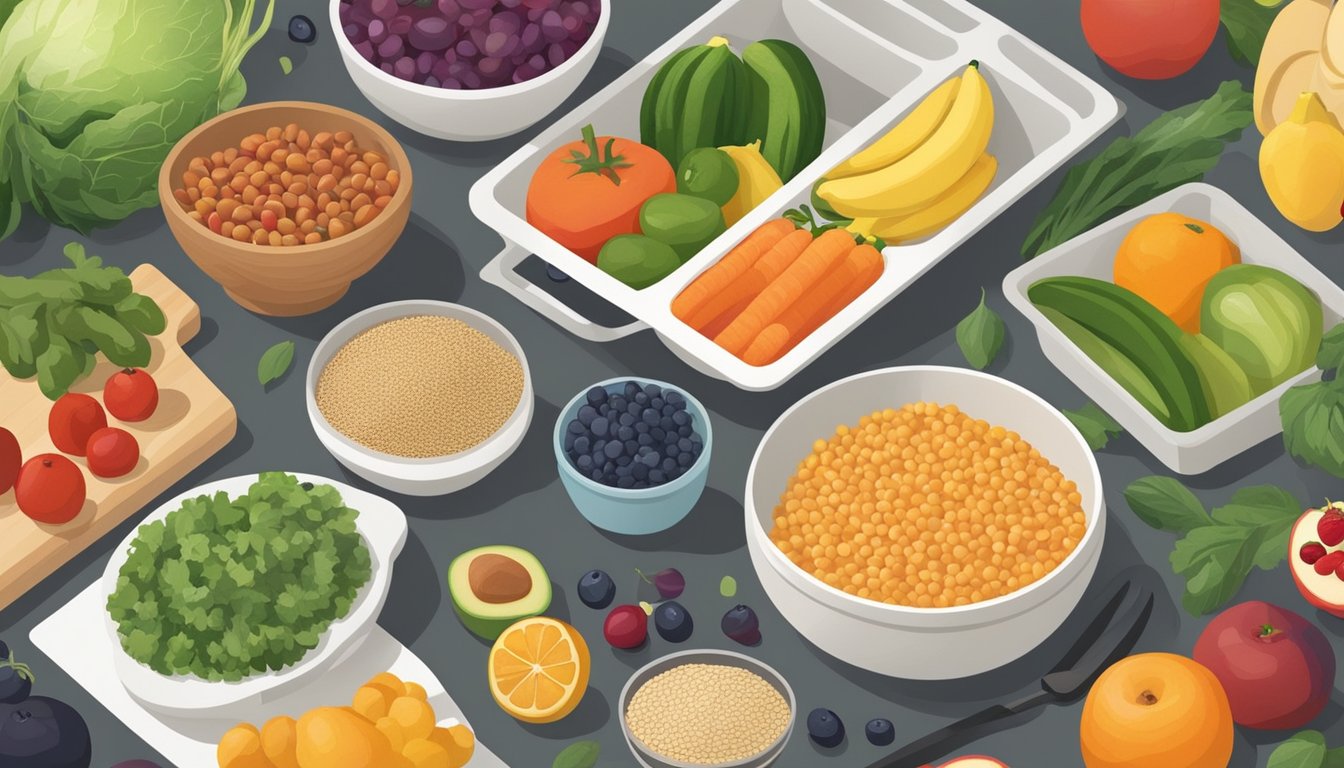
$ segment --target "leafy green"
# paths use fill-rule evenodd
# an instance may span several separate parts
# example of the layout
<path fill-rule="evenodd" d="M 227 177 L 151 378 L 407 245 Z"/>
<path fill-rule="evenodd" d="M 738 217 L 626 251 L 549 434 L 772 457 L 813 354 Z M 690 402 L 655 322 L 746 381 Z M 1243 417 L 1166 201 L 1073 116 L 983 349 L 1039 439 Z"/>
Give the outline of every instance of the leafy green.
<path fill-rule="evenodd" d="M 1266 768 L 1336 768 L 1344 763 L 1344 748 L 1327 749 L 1324 735 L 1320 731 L 1310 730 L 1297 733 L 1274 749 L 1269 758 Z"/>
<path fill-rule="evenodd" d="M 1086 231 L 1101 222 L 1183 184 L 1199 180 L 1216 165 L 1227 143 L 1236 140 L 1252 121 L 1252 96 L 1237 81 L 1224 82 L 1214 95 L 1160 116 L 1132 137 L 1118 138 L 1093 158 L 1069 169 L 1054 197 L 1037 219 L 1022 248 L 1022 256 L 1028 260 Z"/>
<path fill-rule="evenodd" d="M 560 752 L 553 763 L 552 768 L 592 768 L 597 764 L 597 760 L 600 754 L 600 746 L 598 742 L 589 740 L 577 742 L 570 745 Z"/>
<path fill-rule="evenodd" d="M 1285 449 L 1290 455 L 1305 464 L 1319 468 L 1337 477 L 1344 478 L 1344 378 L 1339 377 L 1344 364 L 1344 322 L 1323 335 L 1315 362 L 1324 373 L 1322 380 L 1290 388 L 1280 397 L 1279 406 Z"/>
<path fill-rule="evenodd" d="M 1005 336 L 1005 326 L 1001 317 L 985 304 L 985 292 L 982 287 L 980 302 L 977 307 L 956 326 L 955 334 L 958 345 L 967 361 L 975 368 L 982 370 L 992 364 L 1002 346 Z"/>
<path fill-rule="evenodd" d="M 16 7 L 0 33 L 0 239 L 17 227 L 19 203 L 27 203 L 46 220 L 84 232 L 119 221 L 134 211 L 157 204 L 157 175 L 166 155 L 181 137 L 208 119 L 237 106 L 247 90 L 238 64 L 270 25 L 275 0 L 269 0 L 258 29 L 251 31 L 257 0 L 27 0 Z"/>
<path fill-rule="evenodd" d="M 1182 604 L 1192 615 L 1203 615 L 1216 610 L 1234 597 L 1253 568 L 1272 570 L 1285 558 L 1292 527 L 1301 513 L 1301 505 L 1290 493 L 1278 487 L 1266 485 L 1239 489 L 1225 506 L 1215 508 L 1210 515 L 1188 489 L 1172 478 L 1152 476 L 1137 480 L 1125 489 L 1124 496 L 1138 517 L 1153 528 L 1185 534 L 1176 543 L 1170 558 L 1173 571 L 1186 580 Z"/>
<path fill-rule="evenodd" d="M 1221 24 L 1225 29 L 1227 46 L 1233 59 L 1245 66 L 1253 67 L 1257 65 L 1270 28 L 1279 10 L 1277 0 L 1270 0 L 1269 4 L 1256 0 L 1221 0 Z"/>
<path fill-rule="evenodd" d="M 1070 420 L 1083 436 L 1093 451 L 1101 450 L 1107 445 L 1111 436 L 1123 433 L 1124 429 L 1106 413 L 1093 403 L 1089 402 L 1079 409 L 1063 411 L 1064 415 Z"/>
<path fill-rule="evenodd" d="M 737 583 L 735 578 L 731 576 L 725 576 L 721 579 L 720 586 L 720 593 L 722 597 L 730 598 L 736 595 L 737 589 Z"/>
<path fill-rule="evenodd" d="M 164 675 L 191 675 L 208 680 L 237 681 L 262 672 L 282 669 L 298 662 L 317 645 L 331 623 L 347 615 L 359 591 L 371 576 L 371 557 L 354 523 L 359 513 L 345 505 L 338 491 L 330 485 L 301 484 L 292 474 L 263 472 L 244 495 L 233 500 L 224 492 L 190 498 L 163 519 L 139 527 L 106 606 L 129 656 Z"/>
<path fill-rule="evenodd" d="M 263 387 L 280 378 L 287 372 L 292 364 L 296 344 L 292 341 L 288 340 L 276 344 L 266 350 L 260 360 L 258 366 L 258 380 Z"/>
<path fill-rule="evenodd" d="M 151 348 L 145 335 L 163 333 L 167 322 L 160 308 L 150 297 L 134 293 L 130 280 L 120 268 L 104 267 L 100 258 L 88 256 L 80 243 L 69 243 L 63 250 L 72 267 L 51 269 L 31 278 L 0 276 L 0 363 L 12 377 L 23 379 L 37 376 L 40 389 L 51 400 L 57 399 L 92 371 L 99 351 L 110 361 L 122 367 L 145 367 L 151 360 Z"/>

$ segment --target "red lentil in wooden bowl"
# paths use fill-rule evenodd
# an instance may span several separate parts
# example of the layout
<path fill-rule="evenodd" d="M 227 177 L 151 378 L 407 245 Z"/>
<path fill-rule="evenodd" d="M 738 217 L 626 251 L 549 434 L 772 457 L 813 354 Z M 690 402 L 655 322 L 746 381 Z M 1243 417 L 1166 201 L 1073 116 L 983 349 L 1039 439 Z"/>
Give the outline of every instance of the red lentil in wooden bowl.
<path fill-rule="evenodd" d="M 411 208 L 412 176 L 409 160 L 401 146 L 386 130 L 358 114 L 322 104 L 302 102 L 271 102 L 233 110 L 205 123 L 179 141 L 161 167 L 159 182 L 160 203 L 173 235 L 189 257 L 243 307 L 264 315 L 289 316 L 308 314 L 332 305 L 346 293 L 351 282 L 369 271 L 383 258 L 404 230 Z"/>

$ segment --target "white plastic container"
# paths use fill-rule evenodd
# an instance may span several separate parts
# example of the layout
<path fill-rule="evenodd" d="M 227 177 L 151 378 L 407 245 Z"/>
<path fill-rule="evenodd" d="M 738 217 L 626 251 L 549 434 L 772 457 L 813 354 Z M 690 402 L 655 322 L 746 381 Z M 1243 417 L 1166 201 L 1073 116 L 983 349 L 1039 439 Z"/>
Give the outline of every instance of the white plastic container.
<path fill-rule="evenodd" d="M 482 276 L 580 338 L 606 342 L 652 327 L 673 351 L 698 370 L 747 390 L 770 390 L 785 382 L 1027 192 L 1118 119 L 1122 107 L 1105 89 L 988 14 L 961 0 L 724 0 L 610 85 L 488 172 L 470 191 L 471 210 L 506 239 L 505 250 L 482 270 Z M 726 36 L 737 51 L 755 39 L 782 38 L 801 46 L 816 67 L 827 100 L 828 124 L 823 154 L 786 185 L 667 278 L 644 290 L 632 289 L 552 240 L 525 220 L 525 195 L 530 178 L 542 159 L 563 144 L 579 139 L 582 126 L 592 123 L 600 134 L 637 138 L 641 99 L 658 66 L 671 54 L 717 35 Z M 886 248 L 887 269 L 875 285 L 783 357 L 768 366 L 749 366 L 676 318 L 669 304 L 682 289 L 761 224 L 809 200 L 811 187 L 823 173 L 884 134 L 939 84 L 960 72 L 972 60 L 978 60 L 994 94 L 997 119 L 989 150 L 1001 164 L 994 182 L 982 199 L 949 228 L 923 241 Z M 515 268 L 533 252 L 637 320 L 617 329 L 599 325 L 521 276 Z"/>
<path fill-rule="evenodd" d="M 1019 385 L 991 375 L 966 369 L 934 366 L 913 366 L 876 370 L 844 379 L 812 392 L 779 417 L 764 436 L 750 466 L 744 500 L 746 535 L 751 560 L 766 594 L 792 627 L 824 652 L 861 669 L 899 678 L 933 680 L 967 677 L 1005 666 L 1041 644 L 1075 610 L 1099 563 L 1105 532 L 1106 514 L 1101 479 L 1094 454 L 1072 423 L 1050 404 Z M 957 405 L 967 415 L 1016 431 L 1078 487 L 1087 527 L 1082 539 L 1064 561 L 1044 577 L 1008 595 L 968 605 L 943 608 L 923 608 L 893 605 L 861 598 L 830 586 L 794 564 L 770 539 L 774 511 L 800 461 L 806 458 L 815 440 L 832 435 L 839 424 L 853 425 L 875 410 L 900 407 L 915 400 Z"/>
<path fill-rule="evenodd" d="M 1196 430 L 1180 433 L 1165 426 L 1072 342 L 1027 299 L 1027 291 L 1034 282 L 1049 277 L 1072 275 L 1112 280 L 1114 256 L 1127 233 L 1140 220 L 1156 213 L 1175 212 L 1211 223 L 1239 246 L 1242 262 L 1275 268 L 1298 280 L 1320 298 L 1327 330 L 1344 317 L 1344 292 L 1269 228 L 1223 190 L 1201 183 L 1182 186 L 1110 220 L 1032 260 L 1007 275 L 1002 286 L 1007 299 L 1035 325 L 1041 347 L 1047 358 L 1090 398 L 1168 468 L 1184 476 L 1203 473 L 1282 431 L 1278 402 L 1285 390 L 1319 378 L 1321 372 L 1313 367 Z"/>

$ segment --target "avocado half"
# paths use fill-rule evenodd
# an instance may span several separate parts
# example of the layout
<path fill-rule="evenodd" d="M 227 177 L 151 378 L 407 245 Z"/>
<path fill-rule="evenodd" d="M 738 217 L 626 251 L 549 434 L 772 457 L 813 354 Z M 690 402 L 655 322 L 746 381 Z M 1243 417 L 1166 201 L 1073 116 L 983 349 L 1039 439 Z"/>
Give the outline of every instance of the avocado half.
<path fill-rule="evenodd" d="M 521 619 L 539 615 L 548 610 L 552 597 L 551 582 L 541 562 L 530 552 L 514 546 L 497 545 L 477 548 L 461 554 L 450 564 L 447 577 L 449 591 L 458 616 L 469 631 L 487 640 L 495 640 L 512 624 Z"/>

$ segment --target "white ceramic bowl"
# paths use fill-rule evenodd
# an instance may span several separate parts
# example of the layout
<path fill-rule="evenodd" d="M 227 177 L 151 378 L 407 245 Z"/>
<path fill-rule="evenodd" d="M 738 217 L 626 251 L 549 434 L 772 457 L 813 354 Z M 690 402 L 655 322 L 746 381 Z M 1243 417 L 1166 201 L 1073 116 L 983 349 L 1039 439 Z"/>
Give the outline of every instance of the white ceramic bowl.
<path fill-rule="evenodd" d="M 573 94 L 592 68 L 602 48 L 612 12 L 612 0 L 602 0 L 601 14 L 591 36 L 576 53 L 559 66 L 523 83 L 480 90 L 463 90 L 427 86 L 406 81 L 382 71 L 359 54 L 344 33 L 339 16 L 340 0 L 331 0 L 329 14 L 331 29 L 345 66 L 356 86 L 371 103 L 392 119 L 420 133 L 437 138 L 458 141 L 486 141 L 518 133 L 544 118 Z"/>
<path fill-rule="evenodd" d="M 345 505 L 360 512 L 355 524 L 371 555 L 372 570 L 370 579 L 361 589 L 346 616 L 332 623 L 318 646 L 292 666 L 235 682 L 209 681 L 192 676 L 165 676 L 127 655 L 119 641 L 117 626 L 105 608 L 102 612 L 104 626 L 112 640 L 114 672 L 129 694 L 148 708 L 174 716 L 192 718 L 230 718 L 250 721 L 257 705 L 292 692 L 333 668 L 358 649 L 371 632 L 386 600 L 391 583 L 393 562 L 403 547 L 407 537 L 407 521 L 399 507 L 386 500 L 334 480 L 292 472 L 300 481 L 333 486 L 339 491 Z M 164 519 L 188 499 L 224 491 L 232 497 L 242 496 L 257 479 L 255 474 L 212 482 L 167 500 L 141 522 L 141 526 Z M 116 588 L 118 576 L 140 527 L 136 527 L 113 553 L 100 580 L 103 604 Z"/>
<path fill-rule="evenodd" d="M 966 677 L 998 668 L 1026 654 L 1046 639 L 1075 608 L 1095 571 L 1104 538 L 1105 510 L 1099 471 L 1092 451 L 1068 419 L 1035 394 L 1011 382 L 972 370 L 932 366 L 909 366 L 872 371 L 835 382 L 803 398 L 774 423 L 761 442 L 749 470 L 745 499 L 747 539 L 752 562 L 765 591 L 791 626 L 821 650 L 856 667 L 893 677 L 934 680 Z M 807 456 L 815 440 L 832 435 L 839 424 L 853 425 L 876 409 L 895 408 L 919 400 L 958 405 L 966 414 L 1018 432 L 1078 486 L 1088 527 L 1081 542 L 1059 567 L 1039 580 L 1011 594 L 975 604 L 945 608 L 918 608 L 890 605 L 860 598 L 826 585 L 790 561 L 769 538 L 774 508 L 801 460 Z"/>
<path fill-rule="evenodd" d="M 482 479 L 508 458 L 519 446 L 526 435 L 534 410 L 534 394 L 527 360 L 521 346 L 509 331 L 490 317 L 465 306 L 433 300 L 408 300 L 378 305 L 357 313 L 335 327 L 320 342 L 310 362 L 305 384 L 306 403 L 310 421 L 320 442 L 342 464 L 354 473 L 379 486 L 403 494 L 422 496 L 442 495 L 463 489 Z M 423 459 L 405 458 L 373 450 L 357 443 L 335 429 L 322 414 L 316 403 L 315 392 L 318 378 L 329 361 L 351 338 L 372 327 L 401 317 L 435 315 L 461 320 L 487 336 L 518 359 L 522 367 L 524 386 L 519 402 L 513 413 L 493 435 L 470 449 L 449 456 Z"/>

